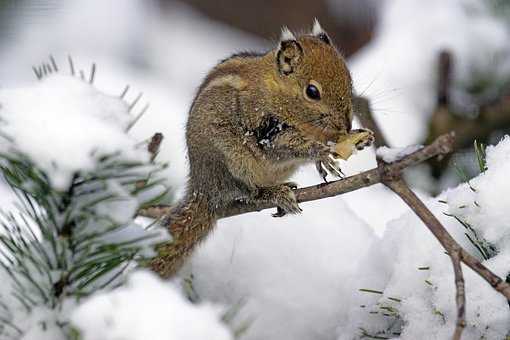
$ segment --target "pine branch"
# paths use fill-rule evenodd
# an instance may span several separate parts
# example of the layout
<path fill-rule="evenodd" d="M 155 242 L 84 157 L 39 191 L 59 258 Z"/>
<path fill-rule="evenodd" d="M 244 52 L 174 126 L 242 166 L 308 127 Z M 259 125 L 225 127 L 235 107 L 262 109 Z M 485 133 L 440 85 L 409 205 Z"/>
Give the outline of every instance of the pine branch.
<path fill-rule="evenodd" d="M 131 219 L 120 216 L 121 207 L 124 203 L 141 205 L 144 200 L 152 198 L 155 194 L 139 196 L 141 190 L 152 187 L 159 179 L 147 182 L 148 176 L 161 170 L 163 165 L 124 161 L 119 154 L 99 157 L 95 168 L 89 172 L 76 172 L 65 191 L 53 188 L 47 176 L 26 156 L 16 153 L 0 156 L 0 167 L 1 173 L 17 197 L 18 212 L 0 212 L 0 272 L 8 273 L 5 292 L 16 302 L 0 307 L 0 338 L 17 338 L 21 331 L 9 325 L 21 309 L 28 314 L 35 308 L 42 306 L 54 310 L 59 320 L 58 327 L 67 330 L 66 316 L 59 316 L 59 309 L 66 299 L 78 299 L 105 287 L 115 285 L 121 281 L 121 275 L 128 264 L 138 261 L 146 261 L 154 256 L 154 246 L 168 239 L 158 230 L 144 230 Z M 156 153 L 162 136 L 156 134 L 149 148 Z M 143 180 L 144 188 L 137 188 L 136 184 Z"/>

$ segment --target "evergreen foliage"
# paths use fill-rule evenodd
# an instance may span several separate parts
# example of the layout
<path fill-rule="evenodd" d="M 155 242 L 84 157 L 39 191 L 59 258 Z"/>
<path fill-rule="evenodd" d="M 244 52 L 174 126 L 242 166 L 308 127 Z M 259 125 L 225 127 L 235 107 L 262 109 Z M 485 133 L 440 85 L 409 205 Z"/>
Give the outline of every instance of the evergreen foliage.
<path fill-rule="evenodd" d="M 103 289 L 112 288 L 122 283 L 124 270 L 155 256 L 154 246 L 169 239 L 167 232 L 159 228 L 144 227 L 135 221 L 137 211 L 146 204 L 152 204 L 167 193 L 158 172 L 165 166 L 154 162 L 150 157 L 143 161 L 127 160 L 121 152 L 104 155 L 94 155 L 95 164 L 94 170 L 73 172 L 72 179 L 65 190 L 55 188 L 49 176 L 31 159 L 21 151 L 16 151 L 15 141 L 0 130 L 2 150 L 0 154 L 0 172 L 17 199 L 15 210 L 0 211 L 0 279 L 3 287 L 0 291 L 0 339 L 18 339 L 34 324 L 25 322 L 31 318 L 41 318 L 35 322 L 41 330 L 58 328 L 66 338 L 77 338 L 78 334 L 68 323 L 69 310 L 83 298 Z M 147 147 L 144 142 L 139 147 Z"/>

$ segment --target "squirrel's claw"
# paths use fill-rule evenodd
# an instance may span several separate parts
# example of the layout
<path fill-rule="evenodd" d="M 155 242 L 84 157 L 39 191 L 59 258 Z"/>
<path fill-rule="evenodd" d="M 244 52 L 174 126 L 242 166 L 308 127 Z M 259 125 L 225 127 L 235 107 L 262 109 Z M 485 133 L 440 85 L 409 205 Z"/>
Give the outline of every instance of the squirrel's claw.
<path fill-rule="evenodd" d="M 298 214 L 302 212 L 303 210 L 298 206 L 297 206 L 291 210 L 286 210 L 289 208 L 283 208 L 279 206 L 277 206 L 277 210 L 276 213 L 271 214 L 273 215 L 271 216 L 276 218 L 278 217 L 282 217 L 287 215 L 288 214 Z"/>
<path fill-rule="evenodd" d="M 337 161 L 333 158 L 329 156 L 328 157 L 322 160 L 316 162 L 316 168 L 320 175 L 321 175 L 325 182 L 327 182 L 326 177 L 328 173 L 340 178 L 344 178 L 346 176 L 345 175 L 341 170 L 339 166 Z"/>
<path fill-rule="evenodd" d="M 330 146 L 322 145 L 321 144 L 321 148 L 317 155 L 315 165 L 318 172 L 325 182 L 328 183 L 327 178 L 328 172 L 334 176 L 341 178 L 345 177 L 339 166 L 337 159 L 335 159 L 339 156 Z"/>
<path fill-rule="evenodd" d="M 277 198 L 277 212 L 272 216 L 275 217 L 280 217 L 284 216 L 288 214 L 298 214 L 302 212 L 302 210 L 299 206 L 297 202 L 296 198 L 293 192 L 289 191 L 293 194 L 281 195 L 281 196 Z"/>
<path fill-rule="evenodd" d="M 272 217 L 281 217 L 287 214 L 297 214 L 302 212 L 302 210 L 299 206 L 293 190 L 297 188 L 297 184 L 292 182 L 288 182 L 275 186 L 258 188 L 258 192 L 254 197 L 250 199 L 250 203 L 261 203 L 263 202 L 272 204 L 277 206 L 277 212 Z"/>
<path fill-rule="evenodd" d="M 276 217 L 282 217 L 286 215 L 286 213 L 281 207 L 277 207 L 277 209 L 276 213 L 274 213 L 273 212 L 272 217 L 278 218 Z"/>
<path fill-rule="evenodd" d="M 288 214 L 298 214 L 302 212 L 302 210 L 299 206 L 292 188 L 297 188 L 297 185 L 294 183 L 286 183 L 274 188 L 273 195 L 273 201 L 277 206 L 277 212 L 272 215 L 274 217 L 280 217 L 284 216 Z"/>
<path fill-rule="evenodd" d="M 323 169 L 322 162 L 320 161 L 316 161 L 315 163 L 316 169 L 319 174 L 322 178 L 325 183 L 328 183 L 327 176 L 328 175 L 327 171 Z"/>

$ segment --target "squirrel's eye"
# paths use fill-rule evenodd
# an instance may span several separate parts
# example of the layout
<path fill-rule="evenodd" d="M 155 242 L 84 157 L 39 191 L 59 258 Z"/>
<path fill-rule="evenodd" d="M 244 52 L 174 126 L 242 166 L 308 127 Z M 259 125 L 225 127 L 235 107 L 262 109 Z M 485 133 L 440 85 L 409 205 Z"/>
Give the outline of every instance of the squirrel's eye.
<path fill-rule="evenodd" d="M 320 85 L 313 81 L 311 83 L 307 85 L 304 89 L 305 98 L 312 101 L 317 101 L 321 99 L 321 94 Z"/>
<path fill-rule="evenodd" d="M 308 85 L 306 91 L 307 96 L 311 99 L 318 100 L 320 99 L 320 93 L 318 89 L 315 85 Z"/>

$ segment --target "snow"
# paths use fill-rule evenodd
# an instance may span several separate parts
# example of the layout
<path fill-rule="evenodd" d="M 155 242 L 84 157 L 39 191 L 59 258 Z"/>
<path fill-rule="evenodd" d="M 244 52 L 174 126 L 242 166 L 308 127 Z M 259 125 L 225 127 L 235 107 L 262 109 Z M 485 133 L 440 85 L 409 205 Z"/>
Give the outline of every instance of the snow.
<path fill-rule="evenodd" d="M 393 322 L 402 339 L 448 339 L 453 332 L 456 315 L 453 272 L 451 262 L 432 235 L 412 213 L 408 213 L 390 223 L 382 238 L 373 244 L 358 268 L 358 287 L 383 291 L 383 295 L 358 292 L 351 297 L 349 318 L 340 323 L 340 339 L 351 339 L 359 337 L 361 327 L 373 335 L 387 336 L 387 333 L 377 333 L 391 328 Z M 504 279 L 509 272 L 509 229 L 510 221 L 505 211 L 509 205 L 510 189 L 507 178 L 510 167 L 510 137 L 506 136 L 497 146 L 487 148 L 487 171 L 469 182 L 446 192 L 437 199 L 426 201 L 429 207 L 454 237 L 467 251 L 483 260 L 480 253 L 466 237 L 465 233 L 473 237 L 473 233 L 467 230 L 454 218 L 444 214 L 452 215 L 469 224 L 476 232 L 478 236 L 493 244 L 497 250 L 493 257 L 483 262 L 488 268 Z M 510 311 L 506 300 L 468 267 L 463 266 L 466 285 L 467 310 L 466 317 L 468 323 L 462 339 L 504 339 L 509 330 Z M 380 307 L 388 305 L 396 309 L 399 316 L 397 320 L 382 315 Z M 401 302 L 390 301 L 387 297 L 397 297 Z M 369 314 L 377 310 L 380 314 Z"/>
<path fill-rule="evenodd" d="M 479 237 L 493 245 L 496 249 L 496 254 L 489 261 L 494 272 L 504 278 L 509 274 L 508 264 L 510 253 L 510 233 L 509 229 L 510 221 L 507 212 L 510 201 L 509 197 L 510 189 L 508 182 L 508 175 L 510 168 L 509 156 L 510 152 L 510 137 L 506 136 L 497 146 L 487 148 L 487 170 L 479 176 L 470 181 L 468 185 L 463 185 L 447 192 L 446 199 L 448 203 L 448 213 L 458 217 L 472 228 Z M 510 318 L 507 308 L 504 313 L 498 307 L 502 305 L 496 303 L 496 299 L 489 299 L 487 291 L 479 291 L 480 300 L 478 309 L 492 311 L 492 316 L 489 314 L 481 315 L 480 325 L 488 324 L 492 328 L 500 329 L 500 333 L 507 329 Z M 502 325 L 491 326 L 497 318 L 501 320 Z"/>
<path fill-rule="evenodd" d="M 489 3 L 472 0 L 454 0 L 448 1 L 436 0 L 424 2 L 419 0 L 386 0 L 379 3 L 381 10 L 373 40 L 348 61 L 356 93 L 368 97 L 376 120 L 391 147 L 402 147 L 423 143 L 428 129 L 428 121 L 436 104 L 437 65 L 439 52 L 445 48 L 452 52 L 454 57 L 453 104 L 466 103 L 464 86 L 481 74 L 490 74 L 496 84 L 502 79 L 507 79 L 510 72 L 508 39 L 510 35 L 507 23 L 495 17 L 489 8 Z M 381 235 L 388 222 L 407 211 L 407 207 L 383 186 L 375 186 L 344 195 L 344 200 L 352 210 Z M 438 185 L 430 180 L 430 170 L 425 167 L 411 169 L 407 174 L 421 194 L 435 191 Z M 350 175 L 375 166 L 374 155 L 369 152 L 361 152 L 342 166 L 343 173 Z M 338 0 L 335 6 L 336 12 L 344 9 Z"/>
<path fill-rule="evenodd" d="M 156 339 L 163 334 L 169 338 L 232 338 L 219 321 L 220 310 L 207 302 L 239 307 L 233 318 L 234 328 L 248 324 L 242 339 L 357 339 L 362 327 L 369 334 L 390 328 L 404 339 L 449 338 L 452 334 L 455 312 L 452 268 L 449 260 L 431 234 L 395 195 L 379 185 L 330 199 L 302 204 L 302 216 L 273 219 L 267 211 L 221 220 L 212 236 L 202 245 L 180 276 L 187 279 L 193 274 L 192 284 L 204 305 L 194 306 L 184 301 L 175 288 L 146 273 L 133 274 L 127 286 L 89 298 L 72 316 L 74 323 L 84 331 L 84 339 L 123 337 L 127 339 Z M 65 187 L 73 170 L 95 166 L 89 151 L 100 144 L 102 153 L 121 149 L 126 155 L 139 156 L 133 145 L 159 131 L 165 135 L 158 160 L 170 162 L 164 173 L 177 196 L 185 183 L 187 171 L 184 140 L 185 117 L 196 88 L 210 67 L 234 51 L 268 45 L 264 42 L 203 17 L 184 5 L 173 5 L 164 17 L 149 1 L 131 0 L 119 7 L 114 1 L 54 1 L 63 7 L 42 23 L 22 22 L 8 47 L 0 53 L 0 97 L 7 93 L 15 110 L 27 108 L 30 119 L 10 115 L 12 134 L 22 149 L 50 173 L 55 184 Z M 453 52 L 455 64 L 454 103 L 466 98 L 461 87 L 482 72 L 502 78 L 508 77 L 508 27 L 492 17 L 485 4 L 474 0 L 429 1 L 409 0 L 386 0 L 382 6 L 381 20 L 373 41 L 350 62 L 356 91 L 368 96 L 390 145 L 396 147 L 423 142 L 428 119 L 435 105 L 436 60 L 440 49 L 447 48 Z M 498 146 L 488 148 L 489 170 L 466 185 L 462 185 L 434 198 L 419 194 L 469 253 L 481 255 L 465 236 L 466 230 L 453 218 L 442 213 L 454 214 L 471 225 L 479 236 L 494 244 L 500 252 L 484 263 L 503 278 L 508 273 L 509 253 L 507 208 L 510 191 L 505 176 L 510 169 L 508 136 Z M 509 319 L 507 303 L 468 268 L 464 268 L 468 301 L 466 339 L 504 338 L 508 329 Z M 95 85 L 101 93 L 75 79 L 55 75 L 33 86 L 30 66 L 53 52 L 62 70 L 66 68 L 62 61 L 70 51 L 78 68 L 88 70 L 93 60 L 98 66 Z M 151 108 L 126 137 L 120 127 L 131 119 L 125 104 L 115 99 L 127 82 L 132 86 L 125 99 L 131 103 L 141 90 L 145 93 L 135 112 L 149 101 Z M 20 313 L 19 320 L 28 337 L 43 339 L 37 324 L 54 322 L 54 315 L 41 309 L 29 318 Z M 341 163 L 344 174 L 351 175 L 376 165 L 374 151 L 366 150 Z M 304 168 L 292 179 L 302 186 L 316 184 L 321 181 L 312 166 Z M 104 208 L 122 221 L 136 205 L 131 200 L 123 212 L 113 205 Z M 377 152 L 388 160 L 399 158 L 411 150 L 393 149 Z M 41 99 L 52 87 L 64 92 L 62 98 Z M 432 186 L 426 170 L 418 172 L 422 187 Z M 60 134 L 70 124 L 65 142 L 55 140 L 51 132 Z M 33 123 L 32 130 L 21 138 L 19 126 Z M 55 112 L 37 116 L 38 107 Z M 41 128 L 44 119 L 51 119 L 51 127 Z M 106 327 L 107 320 L 113 320 L 118 327 Z M 84 147 L 77 148 L 73 141 L 81 139 Z M 382 290 L 383 295 L 358 289 Z M 59 168 L 51 168 L 53 159 L 58 159 Z M 339 1 L 328 1 L 340 11 Z M 2 208 L 11 201 L 2 196 Z M 95 111 L 85 118 L 80 111 Z M 0 114 L 10 113 L 4 104 Z M 11 84 L 18 84 L 20 89 L 10 90 Z M 385 316 L 381 312 L 400 316 L 396 318 Z M 113 106 L 116 114 L 107 113 Z M 48 338 L 58 339 L 58 333 Z"/>
<path fill-rule="evenodd" d="M 399 148 L 390 148 L 385 146 L 379 147 L 376 151 L 376 156 L 384 161 L 384 162 L 389 163 L 397 161 L 419 150 L 424 146 L 421 145 L 412 145 L 407 147 Z"/>
<path fill-rule="evenodd" d="M 48 232 L 36 222 L 36 218 L 22 209 L 27 200 L 22 201 L 21 194 L 14 202 L 13 191 L 9 192 L 3 179 L 1 190 L 7 192 L 2 208 L 13 215 L 1 214 L 2 245 L 0 253 L 0 275 L 4 284 L 0 290 L 2 325 L 9 322 L 17 326 L 0 329 L 0 336 L 28 339 L 64 339 L 70 311 L 76 303 L 71 296 L 85 295 L 94 287 L 98 287 L 109 281 L 111 285 L 120 284 L 124 278 L 121 271 L 126 267 L 133 267 L 131 256 L 137 259 L 151 258 L 156 254 L 154 245 L 171 240 L 166 229 L 159 227 L 147 228 L 132 219 L 144 200 L 152 198 L 148 194 L 138 195 L 126 181 L 150 178 L 157 181 L 158 165 L 150 164 L 146 144 L 127 134 L 126 128 L 132 119 L 127 104 L 119 98 L 105 94 L 83 80 L 64 75 L 51 75 L 32 85 L 14 89 L 0 89 L 0 131 L 3 137 L 0 147 L 1 152 L 10 156 L 9 160 L 2 158 L 2 166 L 12 169 L 12 160 L 30 159 L 29 165 L 43 171 L 42 182 L 45 178 L 56 191 L 69 192 L 71 181 L 77 173 L 88 180 L 73 188 L 73 199 L 63 205 L 63 195 L 51 192 L 45 203 L 34 198 L 33 203 L 44 220 L 47 215 L 47 225 L 61 229 L 66 220 L 78 221 L 69 237 L 58 237 L 54 230 Z M 81 278 L 74 278 L 64 289 L 70 297 L 57 302 L 54 296 L 48 297 L 48 292 L 74 269 L 83 268 L 87 261 L 105 259 L 104 251 L 98 251 L 101 246 L 118 249 L 127 259 L 122 259 L 118 268 L 104 271 L 101 276 L 93 277 L 82 273 Z M 28 176 L 21 184 L 25 188 L 46 188 Z M 71 251 L 66 247 L 80 239 L 81 249 Z M 134 168 L 119 167 L 118 162 L 142 164 Z M 14 249 L 19 249 L 17 261 L 12 261 Z M 83 281 L 95 279 L 95 281 L 82 287 Z M 28 294 L 29 298 L 24 300 L 15 297 Z M 109 160 L 99 160 L 103 156 L 110 156 Z M 83 218 L 92 213 L 93 218 Z M 152 188 L 152 195 L 159 193 Z M 87 177 L 88 173 L 98 178 Z M 25 271 L 31 272 L 30 276 L 25 275 Z"/>
<path fill-rule="evenodd" d="M 179 290 L 170 284 L 159 279 L 155 274 L 144 271 L 139 271 L 131 274 L 127 283 L 122 287 L 109 292 L 97 294 L 80 305 L 71 316 L 71 321 L 80 330 L 84 340 L 114 340 L 118 339 L 129 340 L 201 340 L 205 339 L 218 340 L 229 340 L 233 338 L 226 326 L 221 323 L 221 309 L 210 304 L 193 305 L 184 298 Z"/>
<path fill-rule="evenodd" d="M 52 74 L 36 85 L 12 89 L 0 89 L 0 116 L 2 124 L 1 130 L 12 142 L 8 143 L 4 142 L 0 146 L 4 152 L 17 152 L 25 154 L 39 167 L 47 173 L 54 187 L 65 191 L 76 171 L 86 172 L 96 167 L 98 157 L 119 153 L 127 160 L 148 160 L 148 153 L 143 149 L 135 149 L 137 141 L 124 132 L 133 117 L 129 113 L 128 104 L 117 98 L 103 94 L 87 83 L 77 78 Z"/>
<path fill-rule="evenodd" d="M 266 211 L 220 220 L 216 230 L 204 245 L 196 252 L 182 276 L 187 277 L 192 274 L 194 287 L 200 298 L 231 305 L 242 304 L 234 321 L 240 324 L 251 320 L 250 326 L 243 335 L 245 340 L 258 339 L 330 339 L 339 320 L 347 317 L 343 303 L 353 291 L 357 278 L 353 275 L 362 257 L 375 239 L 372 230 L 348 208 L 340 197 L 302 204 L 303 213 L 296 217 L 274 218 Z M 301 183 L 314 180 L 303 171 L 298 179 Z"/>
<path fill-rule="evenodd" d="M 496 245 L 500 251 L 510 251 L 510 229 L 503 226 L 510 226 L 510 217 L 507 210 L 510 205 L 510 197 L 506 195 L 510 190 L 510 184 L 508 180 L 508 176 L 510 169 L 510 137 L 506 136 L 496 147 L 490 145 L 487 149 L 487 164 L 488 170 L 473 180 L 455 190 L 449 191 L 446 197 L 449 207 L 449 213 L 454 214 L 475 228 L 484 239 Z"/>
<path fill-rule="evenodd" d="M 56 316 L 54 310 L 43 307 L 38 307 L 33 309 L 32 313 L 26 318 L 18 320 L 14 320 L 14 324 L 19 325 L 26 325 L 26 330 L 20 340 L 63 340 L 67 339 L 62 329 L 58 324 L 60 320 Z"/>
<path fill-rule="evenodd" d="M 194 286 L 200 298 L 230 304 L 243 303 L 236 321 L 253 320 L 244 337 L 248 339 L 330 339 L 334 328 L 340 340 L 358 338 L 361 326 L 369 332 L 387 328 L 392 320 L 381 314 L 370 314 L 371 309 L 378 301 L 384 307 L 395 307 L 403 318 L 396 320 L 395 329 L 402 333 L 402 339 L 422 339 L 430 334 L 430 339 L 442 339 L 451 337 L 455 315 L 452 263 L 430 233 L 397 197 L 380 185 L 317 203 L 304 204 L 302 216 L 277 220 L 271 219 L 266 212 L 219 221 L 216 231 L 197 252 L 181 277 L 193 276 Z M 505 53 L 508 34 L 503 24 L 494 20 L 480 5 L 468 10 L 469 1 L 433 1 L 425 6 L 419 1 L 396 1 L 387 1 L 380 29 L 374 41 L 351 62 L 355 84 L 359 93 L 364 92 L 372 99 L 378 120 L 392 145 L 402 146 L 421 142 L 426 131 L 426 122 L 435 104 L 435 73 L 436 58 L 441 48 L 450 47 L 458 61 L 456 82 L 461 82 L 472 76 L 471 68 L 488 71 L 495 65 L 501 69 L 501 75 L 508 74 L 500 64 L 489 65 L 484 58 L 489 54 Z M 466 281 L 472 288 L 468 297 L 470 324 L 476 323 L 477 330 L 467 330 L 466 334 L 483 334 L 486 324 L 491 325 L 486 338 L 501 334 L 502 320 L 507 321 L 508 310 L 504 300 L 470 270 L 465 268 Z M 477 251 L 464 236 L 465 229 L 453 218 L 442 215 L 447 207 L 424 195 L 420 195 L 463 246 L 474 255 Z M 375 165 L 374 153 L 361 152 L 342 165 L 342 169 L 348 176 Z M 383 150 L 379 153 L 389 162 L 418 150 L 414 147 Z M 304 169 L 294 180 L 302 186 L 318 182 L 309 169 Z M 358 225 L 368 225 L 384 236 L 367 235 Z M 385 296 L 357 291 L 361 288 L 381 290 Z M 388 108 L 384 109 L 382 99 L 389 91 Z M 331 221 L 340 221 L 340 226 L 333 225 Z M 402 299 L 399 303 L 387 297 Z M 499 274 L 504 278 L 507 274 L 500 270 Z M 343 268 L 336 273 L 336 265 Z M 428 266 L 430 270 L 418 270 Z"/>
<path fill-rule="evenodd" d="M 496 84 L 499 79 L 506 79 L 510 72 L 508 60 L 510 49 L 507 43 L 510 37 L 509 29 L 502 20 L 497 20 L 489 8 L 489 2 L 482 2 L 475 0 L 432 0 L 425 3 L 419 0 L 385 0 L 374 40 L 354 56 L 349 63 L 356 91 L 370 98 L 374 116 L 391 146 L 400 147 L 423 142 L 427 132 L 427 123 L 436 105 L 437 64 L 440 51 L 446 49 L 453 54 L 455 96 L 461 96 L 465 104 L 466 96 L 462 89 L 462 85 L 468 84 L 481 74 L 490 74 Z"/>

